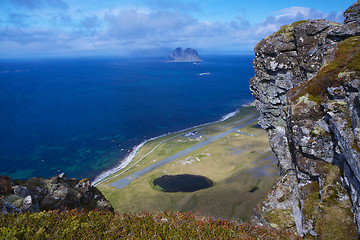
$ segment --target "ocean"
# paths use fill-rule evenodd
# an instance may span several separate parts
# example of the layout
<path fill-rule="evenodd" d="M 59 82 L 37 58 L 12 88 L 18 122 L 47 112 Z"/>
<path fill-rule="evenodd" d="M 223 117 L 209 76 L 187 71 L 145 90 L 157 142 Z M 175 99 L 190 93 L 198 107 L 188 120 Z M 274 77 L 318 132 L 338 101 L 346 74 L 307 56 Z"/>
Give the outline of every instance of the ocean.
<path fill-rule="evenodd" d="M 132 150 L 136 146 L 145 140 L 168 133 L 217 120 L 254 100 L 249 90 L 248 83 L 254 72 L 252 66 L 253 55 L 210 55 L 201 57 L 205 60 L 199 64 L 163 62 L 164 58 L 128 58 L 102 57 L 12 60 L 0 60 L 0 175 L 8 175 L 15 179 L 22 179 L 41 176 L 46 178 L 65 172 L 67 177 L 88 178 L 92 180 L 101 173 L 118 165 Z"/>

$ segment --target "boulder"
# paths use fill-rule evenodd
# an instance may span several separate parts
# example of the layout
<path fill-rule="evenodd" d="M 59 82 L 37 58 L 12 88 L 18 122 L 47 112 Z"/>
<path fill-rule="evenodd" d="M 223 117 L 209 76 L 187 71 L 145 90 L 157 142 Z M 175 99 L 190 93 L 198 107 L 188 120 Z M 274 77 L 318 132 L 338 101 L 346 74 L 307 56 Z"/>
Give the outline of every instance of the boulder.
<path fill-rule="evenodd" d="M 0 201 L 0 213 L 23 212 L 35 212 L 47 210 L 54 210 L 75 209 L 87 211 L 98 210 L 114 211 L 111 205 L 97 188 L 92 186 L 89 179 L 78 180 L 73 178 L 67 180 L 65 174 L 63 173 L 48 179 L 40 178 L 33 178 L 26 180 L 15 180 L 12 182 L 10 178 L 3 176 L 2 179 L 2 188 L 3 197 Z"/>

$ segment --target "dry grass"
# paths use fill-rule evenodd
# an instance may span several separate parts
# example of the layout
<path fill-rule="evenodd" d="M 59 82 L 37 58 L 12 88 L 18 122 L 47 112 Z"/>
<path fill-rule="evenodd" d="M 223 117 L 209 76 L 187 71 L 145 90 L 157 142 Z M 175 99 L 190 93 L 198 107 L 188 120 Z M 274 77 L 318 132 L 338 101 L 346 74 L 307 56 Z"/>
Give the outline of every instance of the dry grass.
<path fill-rule="evenodd" d="M 185 156 L 153 171 L 131 182 L 129 186 L 122 189 L 117 189 L 102 183 L 99 188 L 117 211 L 122 212 L 162 211 L 167 210 L 185 212 L 190 210 L 205 216 L 220 217 L 231 219 L 235 218 L 248 219 L 252 214 L 255 206 L 266 194 L 271 188 L 277 176 L 277 169 L 275 163 L 265 159 L 273 156 L 268 144 L 266 132 L 262 130 L 254 123 L 240 130 L 258 136 L 252 137 L 237 133 L 233 133 Z M 167 193 L 160 191 L 153 187 L 152 180 L 165 174 L 193 174 L 206 176 L 215 182 L 215 186 L 192 193 Z M 159 160 L 157 151 L 141 163 L 142 167 L 153 162 L 153 160 Z M 172 145 L 179 139 L 175 138 L 165 146 L 172 147 L 164 149 L 172 154 L 180 149 Z M 238 117 L 221 125 L 234 125 L 242 117 Z M 229 128 L 220 129 L 221 124 L 217 124 L 217 133 L 224 131 Z M 210 132 L 212 128 L 208 127 L 205 132 Z M 258 189 L 253 192 L 249 191 L 255 187 Z M 183 164 L 191 160 L 191 164 Z"/>
<path fill-rule="evenodd" d="M 300 238 L 281 230 L 271 228 L 256 226 L 252 226 L 233 221 L 232 222 L 221 219 L 205 218 L 190 213 L 168 212 L 170 211 L 152 213 L 146 212 L 135 214 L 121 214 L 97 211 L 98 212 L 79 213 L 75 210 L 61 212 L 50 212 L 13 214 L 4 214 L 0 215 L 0 239 L 270 239 L 300 239 Z"/>

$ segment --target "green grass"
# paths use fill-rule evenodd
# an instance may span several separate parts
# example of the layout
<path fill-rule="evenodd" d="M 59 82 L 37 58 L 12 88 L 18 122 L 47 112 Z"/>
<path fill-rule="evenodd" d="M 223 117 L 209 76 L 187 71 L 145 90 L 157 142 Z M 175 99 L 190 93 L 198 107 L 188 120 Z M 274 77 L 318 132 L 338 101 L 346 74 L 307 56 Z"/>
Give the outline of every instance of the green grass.
<path fill-rule="evenodd" d="M 322 67 L 314 78 L 306 82 L 299 86 L 294 88 L 289 91 L 289 95 L 292 101 L 294 102 L 302 96 L 306 95 L 308 93 L 311 98 L 311 100 L 320 104 L 326 96 L 328 87 L 337 87 L 342 84 L 346 83 L 346 78 L 340 77 L 340 73 L 353 72 L 359 76 L 360 70 L 360 37 L 352 37 L 346 40 L 345 40 L 338 45 L 338 48 L 335 53 L 335 59 L 330 63 L 326 64 Z"/>
<path fill-rule="evenodd" d="M 118 180 L 129 175 L 154 163 L 154 160 L 158 161 L 161 160 L 196 144 L 200 141 L 192 140 L 181 135 L 189 132 L 197 130 L 200 134 L 204 136 L 201 141 L 203 141 L 209 137 L 214 136 L 229 129 L 234 126 L 239 125 L 238 121 L 252 114 L 258 114 L 258 113 L 255 107 L 245 107 L 240 109 L 238 114 L 236 116 L 224 121 L 200 127 L 191 128 L 187 130 L 172 134 L 147 142 L 144 146 L 140 148 L 136 155 L 130 164 L 124 169 L 112 174 L 100 182 L 103 183 L 110 183 L 114 181 Z M 226 129 L 222 127 L 227 126 Z M 151 154 L 147 153 L 151 152 Z"/>
<path fill-rule="evenodd" d="M 256 204 L 264 198 L 276 180 L 278 171 L 276 165 L 264 159 L 273 155 L 269 147 L 266 131 L 256 127 L 257 123 L 253 123 L 240 130 L 259 137 L 253 137 L 244 135 L 235 132 L 224 137 L 173 162 L 163 166 L 133 181 L 126 187 L 122 189 L 117 189 L 109 185 L 109 182 L 97 186 L 118 212 L 126 212 L 161 211 L 167 210 L 185 212 L 191 210 L 205 216 L 220 217 L 229 219 L 238 218 L 246 220 L 252 215 Z M 212 187 L 191 193 L 167 193 L 155 188 L 152 183 L 155 178 L 160 177 L 165 174 L 169 175 L 184 174 L 202 175 L 210 179 L 216 184 Z M 176 147 L 176 137 L 149 155 L 137 166 L 117 178 L 125 177 L 130 173 L 152 164 L 154 160 L 163 160 L 158 157 L 158 152 L 174 153 L 181 149 Z M 221 132 L 239 124 L 239 120 L 255 110 L 249 111 L 225 122 L 207 126 L 207 129 L 216 127 L 215 131 Z M 269 176 L 256 176 L 256 170 L 266 166 L 269 172 Z M 147 152 L 140 149 L 138 159 Z M 236 155 L 232 149 L 238 149 L 242 152 Z M 186 159 L 193 160 L 190 164 L 184 164 Z M 256 191 L 248 192 L 255 186 L 257 187 Z M 221 128 L 224 124 L 228 128 Z M 198 131 L 203 135 L 203 130 Z M 151 147 L 157 145 L 152 143 Z"/>
<path fill-rule="evenodd" d="M 153 213 L 145 212 L 137 214 L 119 214 L 115 213 L 98 211 L 86 213 L 79 213 L 75 210 L 62 212 L 47 212 L 15 214 L 4 214 L 0 215 L 0 239 L 270 239 L 301 239 L 286 232 L 272 228 L 253 226 L 236 222 L 231 222 L 226 220 L 201 217 L 190 213 L 183 213 L 166 211 Z"/>
<path fill-rule="evenodd" d="M 298 21 L 293 23 L 289 25 L 285 25 L 280 28 L 281 29 L 274 34 L 276 34 L 281 35 L 289 33 L 292 35 L 293 35 L 293 31 L 296 26 L 306 23 L 309 20 L 300 20 L 302 21 Z"/>

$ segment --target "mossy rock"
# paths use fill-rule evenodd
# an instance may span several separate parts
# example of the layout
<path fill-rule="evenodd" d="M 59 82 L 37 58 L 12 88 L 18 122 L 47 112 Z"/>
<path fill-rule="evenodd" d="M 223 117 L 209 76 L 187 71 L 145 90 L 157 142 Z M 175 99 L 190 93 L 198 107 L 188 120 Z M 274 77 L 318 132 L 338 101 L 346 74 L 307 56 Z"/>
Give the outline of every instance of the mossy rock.
<path fill-rule="evenodd" d="M 11 194 L 13 195 L 10 195 L 4 198 L 5 201 L 10 203 L 13 204 L 15 204 L 13 203 L 20 199 L 22 200 L 23 199 L 19 196 L 15 194 Z"/>
<path fill-rule="evenodd" d="M 349 72 L 354 72 L 355 76 L 360 76 L 360 37 L 356 36 L 345 40 L 339 44 L 337 49 L 335 53 L 335 59 L 330 63 L 324 64 L 314 78 L 304 83 L 297 87 L 290 90 L 288 95 L 293 103 L 302 96 L 308 94 L 317 102 L 323 102 L 327 95 L 327 87 L 337 87 L 341 85 L 346 83 L 346 79 L 338 77 L 340 73 Z"/>
<path fill-rule="evenodd" d="M 356 139 L 354 139 L 354 141 L 352 145 L 352 148 L 360 154 L 360 148 L 359 145 L 360 147 L 360 142 Z"/>
<path fill-rule="evenodd" d="M 289 34 L 293 35 L 293 31 L 296 26 L 306 23 L 309 20 L 302 20 L 295 22 L 289 25 L 285 25 L 280 28 L 281 29 L 274 34 L 282 35 L 285 34 Z"/>
<path fill-rule="evenodd" d="M 311 135 L 314 137 L 319 137 L 325 135 L 323 134 L 327 134 L 326 133 L 325 129 L 324 129 L 317 125 L 315 125 L 315 126 L 311 131 Z"/>
<path fill-rule="evenodd" d="M 339 182 L 341 175 L 342 177 L 342 172 L 341 168 L 331 163 L 327 163 L 323 162 L 323 163 L 317 165 L 317 170 L 324 180 L 325 184 L 324 182 L 325 185 L 333 184 L 337 184 Z"/>
<path fill-rule="evenodd" d="M 329 206 L 322 209 L 322 213 L 320 218 L 316 223 L 315 230 L 319 235 L 318 239 L 330 239 L 334 240 L 353 239 L 357 239 L 357 227 L 353 219 L 353 215 L 349 209 L 345 209 L 335 206 Z"/>
<path fill-rule="evenodd" d="M 42 188 L 40 189 L 47 187 L 45 188 L 49 188 L 47 186 L 46 180 L 42 178 L 33 177 L 26 181 L 23 185 L 29 189 L 31 191 L 33 191 L 37 189 L 38 188 Z"/>
<path fill-rule="evenodd" d="M 352 204 L 345 188 L 341 185 L 340 180 L 342 173 L 341 168 L 330 163 L 319 164 L 318 168 L 322 182 L 322 190 L 320 195 L 320 187 L 317 181 L 306 185 L 301 189 L 303 201 L 303 211 L 305 219 L 313 223 L 314 229 L 318 235 L 317 239 L 356 239 L 357 233 L 357 227 L 354 221 L 354 216 L 352 210 Z"/>
<path fill-rule="evenodd" d="M 323 117 L 324 113 L 322 110 L 320 103 L 321 103 L 321 99 L 310 94 L 306 93 L 305 95 L 301 96 L 291 103 L 291 114 L 293 118 L 294 121 L 296 121 L 304 119 L 311 119 L 315 121 Z"/>
<path fill-rule="evenodd" d="M 312 219 L 316 218 L 317 213 L 319 213 L 319 209 L 317 209 L 320 204 L 320 194 L 319 190 L 320 190 L 319 184 L 317 181 L 313 181 L 315 182 L 306 185 L 302 188 L 302 192 L 306 192 L 307 196 L 303 198 L 305 198 L 303 202 L 303 212 L 306 219 Z"/>
<path fill-rule="evenodd" d="M 295 227 L 296 226 L 292 215 L 292 211 L 289 209 L 274 209 L 270 211 L 264 216 L 264 218 L 265 220 L 270 223 L 271 226 L 275 226 L 279 227 L 283 229 L 290 229 Z"/>
<path fill-rule="evenodd" d="M 308 97 L 309 100 L 313 102 L 316 102 L 319 106 L 321 103 L 321 98 L 318 96 L 316 96 L 309 94 Z"/>

